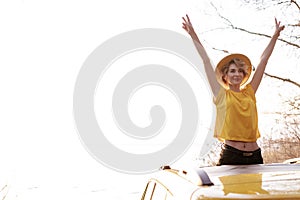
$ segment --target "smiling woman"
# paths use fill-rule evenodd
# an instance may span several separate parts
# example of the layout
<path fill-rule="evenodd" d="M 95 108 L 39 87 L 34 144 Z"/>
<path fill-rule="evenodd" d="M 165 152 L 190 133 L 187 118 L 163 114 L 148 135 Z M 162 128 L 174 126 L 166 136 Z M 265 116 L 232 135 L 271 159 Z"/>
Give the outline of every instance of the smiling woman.
<path fill-rule="evenodd" d="M 285 28 L 275 18 L 275 32 L 269 43 L 263 52 L 256 70 L 251 81 L 246 86 L 242 87 L 248 79 L 250 75 L 252 66 L 250 60 L 247 56 L 240 54 L 232 54 L 223 58 L 218 64 L 215 71 L 214 70 L 207 53 L 200 41 L 193 27 L 188 15 L 183 18 L 183 29 L 190 35 L 199 54 L 203 61 L 205 72 L 213 94 L 214 94 L 214 100 L 217 110 L 216 123 L 214 136 L 224 143 L 220 158 L 218 165 L 243 164 L 262 164 L 263 160 L 260 149 L 256 141 L 260 137 L 260 133 L 258 129 L 258 122 L 255 93 L 259 86 L 268 61 L 271 55 L 281 31 Z"/>

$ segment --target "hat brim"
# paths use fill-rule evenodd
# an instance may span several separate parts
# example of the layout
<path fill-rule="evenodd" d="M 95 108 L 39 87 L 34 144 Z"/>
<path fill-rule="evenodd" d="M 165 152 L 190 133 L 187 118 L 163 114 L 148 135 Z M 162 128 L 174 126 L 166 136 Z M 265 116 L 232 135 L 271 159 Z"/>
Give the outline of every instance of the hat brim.
<path fill-rule="evenodd" d="M 219 83 L 221 85 L 226 89 L 230 88 L 228 87 L 230 86 L 225 83 L 224 84 L 223 78 L 222 80 L 223 75 L 222 71 L 221 71 L 225 65 L 229 63 L 232 60 L 236 58 L 237 58 L 245 62 L 245 65 L 247 65 L 247 73 L 243 80 L 241 84 L 241 86 L 247 82 L 251 74 L 252 70 L 252 65 L 250 59 L 246 56 L 242 54 L 230 54 L 219 61 L 215 70 L 215 72 L 217 80 Z"/>

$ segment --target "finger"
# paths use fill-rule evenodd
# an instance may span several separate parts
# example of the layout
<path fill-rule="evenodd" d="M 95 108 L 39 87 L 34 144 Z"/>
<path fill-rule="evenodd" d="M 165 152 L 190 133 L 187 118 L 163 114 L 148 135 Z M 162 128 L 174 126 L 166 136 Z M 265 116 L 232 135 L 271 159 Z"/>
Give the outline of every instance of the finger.
<path fill-rule="evenodd" d="M 275 20 L 277 21 L 277 25 L 280 26 L 281 22 L 282 21 Z"/>
<path fill-rule="evenodd" d="M 187 19 L 189 23 L 191 23 L 190 20 L 189 16 L 186 14 Z"/>
<path fill-rule="evenodd" d="M 186 19 L 183 17 L 182 18 L 185 23 L 187 23 Z"/>
<path fill-rule="evenodd" d="M 186 27 L 182 27 L 185 31 L 189 33 L 189 31 Z"/>
<path fill-rule="evenodd" d="M 275 18 L 275 22 L 277 27 L 279 27 L 281 25 L 281 21 L 278 21 L 277 18 Z"/>

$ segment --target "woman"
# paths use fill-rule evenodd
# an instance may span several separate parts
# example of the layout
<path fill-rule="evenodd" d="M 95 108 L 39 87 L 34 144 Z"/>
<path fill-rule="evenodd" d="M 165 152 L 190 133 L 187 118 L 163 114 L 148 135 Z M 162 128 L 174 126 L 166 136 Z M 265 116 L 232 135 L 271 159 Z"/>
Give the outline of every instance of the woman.
<path fill-rule="evenodd" d="M 197 50 L 203 61 L 205 70 L 214 98 L 214 102 L 217 109 L 216 123 L 214 136 L 224 143 L 221 153 L 218 165 L 258 164 L 262 164 L 263 160 L 260 149 L 256 141 L 260 136 L 258 128 L 257 114 L 255 94 L 261 81 L 267 63 L 275 46 L 276 41 L 284 27 L 275 18 L 275 31 L 269 43 L 263 52 L 256 70 L 251 81 L 247 82 L 252 70 L 251 62 L 248 57 L 242 54 L 231 54 L 222 59 L 217 65 L 216 70 L 214 70 L 209 58 L 194 29 L 187 14 L 183 19 L 183 28 L 191 37 Z"/>

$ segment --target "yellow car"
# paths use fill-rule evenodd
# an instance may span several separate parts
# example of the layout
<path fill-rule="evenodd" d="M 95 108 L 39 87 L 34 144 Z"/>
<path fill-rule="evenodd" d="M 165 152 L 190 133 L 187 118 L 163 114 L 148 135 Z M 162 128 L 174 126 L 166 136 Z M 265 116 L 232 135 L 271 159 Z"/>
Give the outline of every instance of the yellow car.
<path fill-rule="evenodd" d="M 300 199 L 300 164 L 282 164 L 243 165 L 229 165 L 209 167 L 199 168 L 191 170 L 177 170 L 167 166 L 163 167 L 161 171 L 147 182 L 146 187 L 142 196 L 141 200 L 197 200 L 208 199 L 212 200 L 223 199 Z"/>

